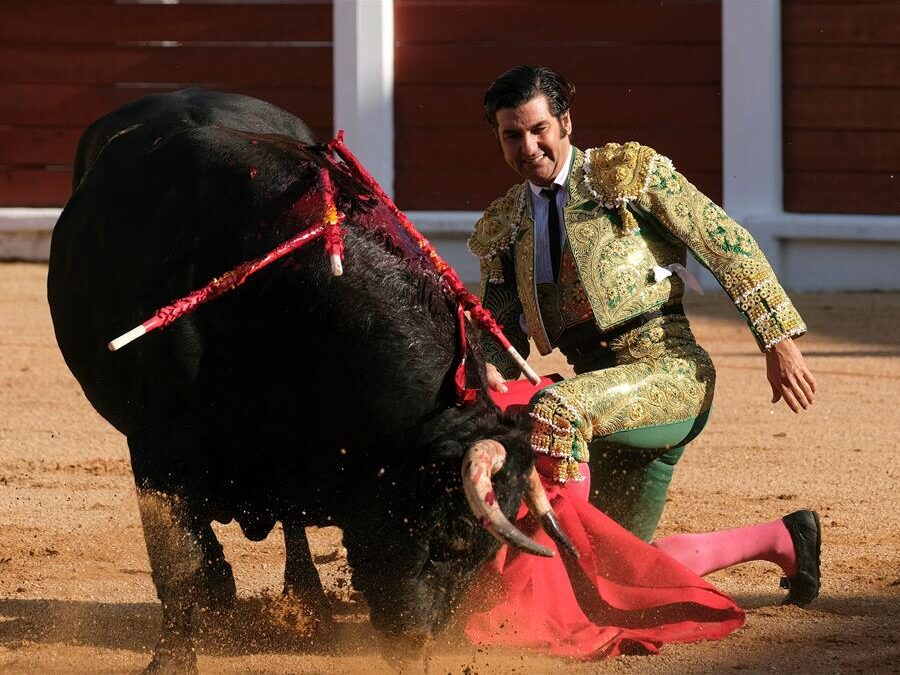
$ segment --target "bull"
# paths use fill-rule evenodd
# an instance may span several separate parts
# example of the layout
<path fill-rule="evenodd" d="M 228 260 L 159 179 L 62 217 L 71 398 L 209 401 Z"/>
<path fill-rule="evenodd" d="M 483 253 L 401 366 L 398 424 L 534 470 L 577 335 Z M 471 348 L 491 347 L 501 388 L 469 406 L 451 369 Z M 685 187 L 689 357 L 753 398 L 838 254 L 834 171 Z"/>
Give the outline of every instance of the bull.
<path fill-rule="evenodd" d="M 286 586 L 316 607 L 327 603 L 304 536 L 306 525 L 336 525 L 342 529 L 354 586 L 367 600 L 373 625 L 396 645 L 419 646 L 445 624 L 478 570 L 499 546 L 480 524 L 521 544 L 524 537 L 506 520 L 535 486 L 526 420 L 502 413 L 487 396 L 484 363 L 474 328 L 467 326 L 466 377 L 478 392 L 470 405 L 457 406 L 453 375 L 462 355 L 457 310 L 434 271 L 422 263 L 414 242 L 389 226 L 398 217 L 353 177 L 324 164 L 307 127 L 291 114 L 253 98 L 197 90 L 141 98 L 93 123 L 79 143 L 74 190 L 53 232 L 48 279 L 48 297 L 56 338 L 66 362 L 95 409 L 127 438 L 151 572 L 163 610 L 163 625 L 148 671 L 196 669 L 191 633 L 192 607 L 228 605 L 235 595 L 234 576 L 210 523 L 237 521 L 248 539 L 262 540 L 280 520 L 286 539 Z M 246 281 L 245 285 L 114 354 L 106 341 L 233 266 L 262 254 L 310 224 L 299 206 L 310 201 L 323 168 L 331 172 L 338 210 L 345 215 L 345 275 L 333 276 L 320 244 L 304 247 Z M 492 482 L 465 481 L 460 467 L 473 462 L 494 473 Z M 500 507 L 480 510 L 475 494 Z"/>

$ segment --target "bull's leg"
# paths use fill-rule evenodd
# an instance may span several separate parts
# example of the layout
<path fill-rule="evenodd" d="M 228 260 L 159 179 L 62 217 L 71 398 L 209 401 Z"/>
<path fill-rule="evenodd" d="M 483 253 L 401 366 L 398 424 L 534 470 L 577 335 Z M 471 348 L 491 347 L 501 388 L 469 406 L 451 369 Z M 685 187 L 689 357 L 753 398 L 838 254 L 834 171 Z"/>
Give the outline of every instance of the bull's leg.
<path fill-rule="evenodd" d="M 198 581 L 198 603 L 206 609 L 215 610 L 228 610 L 234 605 L 236 598 L 236 587 L 231 565 L 226 561 L 222 547 L 208 522 L 195 519 L 193 523 L 193 531 L 201 548 L 203 560 Z"/>
<path fill-rule="evenodd" d="M 161 632 L 152 660 L 145 673 L 191 673 L 197 671 L 196 658 L 191 631 L 191 613 L 198 596 L 197 581 L 204 562 L 203 548 L 191 527 L 185 504 L 175 496 L 139 487 L 137 493 L 140 513 L 153 580 L 162 605 L 163 621 Z"/>
<path fill-rule="evenodd" d="M 321 583 L 319 575 L 313 562 L 305 529 L 301 523 L 288 517 L 282 521 L 284 533 L 286 558 L 284 593 L 295 597 L 310 610 L 314 618 L 320 622 L 328 622 L 331 617 L 331 607 Z"/>

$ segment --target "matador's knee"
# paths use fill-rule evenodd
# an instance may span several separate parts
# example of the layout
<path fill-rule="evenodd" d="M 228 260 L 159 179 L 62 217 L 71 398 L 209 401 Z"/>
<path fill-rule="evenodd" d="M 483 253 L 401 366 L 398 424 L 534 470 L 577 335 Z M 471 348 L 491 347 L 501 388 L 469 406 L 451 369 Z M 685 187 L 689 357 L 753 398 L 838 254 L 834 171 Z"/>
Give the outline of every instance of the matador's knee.
<path fill-rule="evenodd" d="M 554 478 L 557 482 L 564 483 L 568 481 L 583 481 L 585 478 L 578 468 L 579 463 L 587 462 L 589 458 L 588 445 L 593 436 L 591 425 L 585 421 L 580 414 L 550 387 L 538 393 L 532 401 L 530 415 L 534 423 L 531 439 L 532 450 L 536 453 L 548 455 L 557 460 Z"/>

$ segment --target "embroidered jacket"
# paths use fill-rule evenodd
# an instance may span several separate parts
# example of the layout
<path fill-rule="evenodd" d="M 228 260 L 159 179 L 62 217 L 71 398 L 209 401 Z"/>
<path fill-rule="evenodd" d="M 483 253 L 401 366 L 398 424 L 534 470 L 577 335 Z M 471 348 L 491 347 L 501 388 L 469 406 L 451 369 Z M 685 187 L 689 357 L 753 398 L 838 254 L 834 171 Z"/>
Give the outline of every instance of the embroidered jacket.
<path fill-rule="evenodd" d="M 685 263 L 688 249 L 715 276 L 746 321 L 761 350 L 766 351 L 779 341 L 805 333 L 807 329 L 751 235 L 673 168 L 671 161 L 651 148 L 632 142 L 621 145 L 613 143 L 583 153 L 576 148 L 568 183 L 569 199 L 563 213 L 569 250 L 601 333 L 682 297 L 685 289 L 677 274 L 656 281 L 655 268 Z M 540 353 L 547 354 L 553 349 L 540 316 L 534 273 L 534 229 L 526 183 L 520 183 L 490 205 L 476 225 L 467 245 L 481 261 L 480 294 L 485 306 L 492 311 L 513 344 L 526 355 L 529 343 L 518 321 L 522 314 Z M 502 350 L 485 340 L 486 356 L 506 374 L 514 371 Z"/>

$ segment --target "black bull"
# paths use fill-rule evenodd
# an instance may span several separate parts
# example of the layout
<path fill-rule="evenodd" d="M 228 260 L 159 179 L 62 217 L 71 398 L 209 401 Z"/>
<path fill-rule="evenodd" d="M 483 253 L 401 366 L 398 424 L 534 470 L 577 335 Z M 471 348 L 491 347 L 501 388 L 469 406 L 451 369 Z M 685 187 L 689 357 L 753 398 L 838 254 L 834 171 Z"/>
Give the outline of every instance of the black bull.
<path fill-rule="evenodd" d="M 475 332 L 469 328 L 467 379 L 480 390 L 473 405 L 457 407 L 452 376 L 459 357 L 455 307 L 442 291 L 437 276 L 420 264 L 410 240 L 387 237 L 377 224 L 395 222 L 395 216 L 348 176 L 332 170 L 339 208 L 346 216 L 344 276 L 332 276 L 321 242 L 313 243 L 250 278 L 245 285 L 117 352 L 109 352 L 105 344 L 164 305 L 315 223 L 300 221 L 292 207 L 315 186 L 322 153 L 296 141 L 312 141 L 306 126 L 285 112 L 255 99 L 194 90 L 142 99 L 99 120 L 84 135 L 78 149 L 76 187 L 54 230 L 47 291 L 57 339 L 66 361 L 95 408 L 127 437 L 153 579 L 163 607 L 164 625 L 152 668 L 193 664 L 189 621 L 194 603 L 228 603 L 234 596 L 234 577 L 209 523 L 236 520 L 250 539 L 263 539 L 278 520 L 284 524 L 287 542 L 286 584 L 313 604 L 326 602 L 302 529 L 309 524 L 341 526 L 355 587 L 367 598 L 373 623 L 389 637 L 422 641 L 445 623 L 475 574 L 498 545 L 479 525 L 463 495 L 460 467 L 468 448 L 481 439 L 495 439 L 505 447 L 508 459 L 493 481 L 502 509 L 509 517 L 519 504 L 531 466 L 525 422 L 502 415 L 486 396 L 484 364 Z"/>

